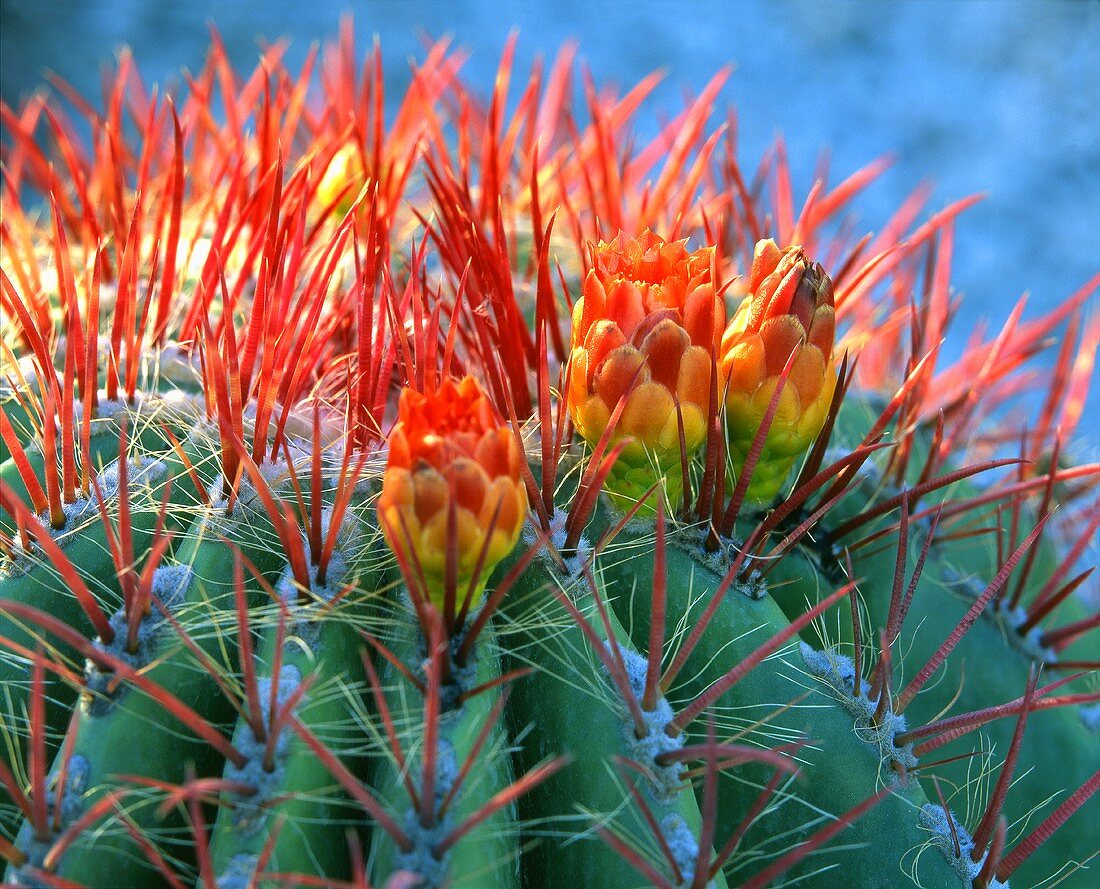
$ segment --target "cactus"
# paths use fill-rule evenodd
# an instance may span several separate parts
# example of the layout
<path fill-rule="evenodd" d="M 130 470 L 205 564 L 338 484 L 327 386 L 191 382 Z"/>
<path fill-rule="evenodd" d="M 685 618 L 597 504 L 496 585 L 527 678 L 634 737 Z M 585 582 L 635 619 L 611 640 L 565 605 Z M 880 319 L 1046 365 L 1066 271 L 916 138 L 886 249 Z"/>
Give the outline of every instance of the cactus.
<path fill-rule="evenodd" d="M 781 144 L 752 179 L 743 175 L 734 141 L 709 125 L 723 74 L 646 142 L 634 134 L 652 78 L 622 96 L 589 90 L 583 115 L 568 107 L 575 69 L 566 50 L 509 105 L 510 49 L 487 104 L 458 78 L 460 55 L 443 42 L 429 48 L 402 97 L 385 91 L 379 48 L 360 66 L 348 26 L 322 56 L 323 95 L 312 95 L 313 63 L 291 72 L 273 46 L 249 76 L 234 73 L 217 41 L 204 67 L 171 102 L 147 91 L 126 54 L 98 112 L 40 95 L 3 112 L 3 462 L 0 466 L 0 845 L 7 883 L 28 886 L 744 887 L 1093 885 L 1099 770 L 1096 615 L 1081 566 L 1099 528 L 1095 465 L 1073 461 L 1100 329 L 1089 303 L 1100 276 L 1046 317 L 1025 321 L 1018 305 L 997 335 L 948 365 L 939 350 L 953 307 L 949 288 L 955 224 L 971 198 L 923 218 L 918 192 L 880 232 L 853 239 L 847 211 L 885 166 L 878 162 L 833 185 L 824 173 L 798 208 Z M 1056 334 L 1061 343 L 1046 377 L 1030 363 Z M 1020 395 L 1039 378 L 1047 387 L 1028 403 Z"/>

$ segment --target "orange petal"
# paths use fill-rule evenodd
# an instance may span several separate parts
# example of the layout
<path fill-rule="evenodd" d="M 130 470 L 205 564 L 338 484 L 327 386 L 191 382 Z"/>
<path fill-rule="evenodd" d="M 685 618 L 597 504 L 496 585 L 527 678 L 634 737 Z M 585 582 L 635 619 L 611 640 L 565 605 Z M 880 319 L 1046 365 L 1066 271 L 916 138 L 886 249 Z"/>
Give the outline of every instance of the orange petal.
<path fill-rule="evenodd" d="M 445 511 L 450 492 L 445 478 L 439 471 L 424 463 L 414 469 L 412 476 L 414 488 L 414 505 L 417 518 L 422 524 L 426 523 L 439 513 Z"/>
<path fill-rule="evenodd" d="M 624 434 L 635 436 L 648 448 L 658 445 L 660 433 L 669 419 L 670 415 L 674 416 L 675 406 L 671 393 L 666 387 L 650 380 L 642 384 L 633 390 L 628 398 L 622 417 L 621 430 Z"/>
<path fill-rule="evenodd" d="M 760 328 L 760 336 L 764 346 L 767 375 L 777 375 L 781 373 L 788 359 L 804 340 L 804 330 L 796 319 L 787 315 L 767 319 Z"/>
<path fill-rule="evenodd" d="M 633 383 L 640 384 L 648 380 L 649 376 L 644 357 L 638 350 L 631 346 L 622 346 L 610 353 L 595 373 L 593 390 L 612 410 L 621 397 Z"/>
<path fill-rule="evenodd" d="M 687 332 L 675 321 L 670 318 L 666 318 L 656 325 L 641 344 L 641 351 L 646 357 L 651 378 L 670 389 L 674 389 L 678 382 L 681 358 L 685 350 L 690 344 Z"/>
<path fill-rule="evenodd" d="M 478 463 L 470 459 L 460 459 L 451 464 L 446 471 L 453 488 L 453 492 L 457 505 L 474 513 L 480 512 L 486 492 L 490 484 L 490 478 Z"/>
<path fill-rule="evenodd" d="M 678 399 L 685 404 L 695 404 L 705 411 L 709 410 L 710 400 L 710 387 L 711 357 L 709 352 L 701 346 L 691 346 L 684 353 L 680 362 L 680 369 L 675 389 Z"/>
<path fill-rule="evenodd" d="M 813 346 L 804 346 L 799 348 L 787 383 L 796 387 L 802 404 L 807 405 L 814 401 L 821 392 L 825 370 L 825 362 L 820 350 Z"/>

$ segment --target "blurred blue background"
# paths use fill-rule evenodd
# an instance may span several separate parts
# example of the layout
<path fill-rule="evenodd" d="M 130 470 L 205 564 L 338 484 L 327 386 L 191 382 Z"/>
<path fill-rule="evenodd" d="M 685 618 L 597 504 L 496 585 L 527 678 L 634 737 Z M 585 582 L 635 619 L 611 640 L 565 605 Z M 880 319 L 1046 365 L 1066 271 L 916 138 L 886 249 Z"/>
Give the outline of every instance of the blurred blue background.
<path fill-rule="evenodd" d="M 146 79 L 178 83 L 180 68 L 199 69 L 208 44 L 208 24 L 216 23 L 236 64 L 245 68 L 256 62 L 258 38 L 292 37 L 291 65 L 300 63 L 311 42 L 335 35 L 341 12 L 353 11 L 362 48 L 376 32 L 381 39 L 389 83 L 406 82 L 409 56 L 420 55 L 421 35 L 451 35 L 473 53 L 465 75 L 488 92 L 501 48 L 513 27 L 519 31 L 519 71 L 539 53 L 551 54 L 567 39 L 576 38 L 597 79 L 628 86 L 658 66 L 668 75 L 653 100 L 654 109 L 678 107 L 684 90 L 698 90 L 718 68 L 731 61 L 737 66 L 723 96 L 739 110 L 742 158 L 753 163 L 780 130 L 787 139 L 799 194 L 805 195 L 821 148 L 831 149 L 834 173 L 844 175 L 883 153 L 894 152 L 898 164 L 858 203 L 866 227 L 878 226 L 919 181 L 936 184 L 932 209 L 977 190 L 989 197 L 962 217 L 957 234 L 955 286 L 967 296 L 947 349 L 957 356 L 980 317 L 999 325 L 1021 293 L 1030 292 L 1028 317 L 1056 305 L 1100 269 L 1100 1 L 970 0 L 727 2 L 609 2 L 562 0 L 550 3 L 430 0 L 339 2 L 323 0 L 182 0 L 0 0 L 0 93 L 10 103 L 37 87 L 48 69 L 98 96 L 100 68 L 122 44 L 131 45 Z M 1081 432 L 1100 432 L 1094 409 Z"/>

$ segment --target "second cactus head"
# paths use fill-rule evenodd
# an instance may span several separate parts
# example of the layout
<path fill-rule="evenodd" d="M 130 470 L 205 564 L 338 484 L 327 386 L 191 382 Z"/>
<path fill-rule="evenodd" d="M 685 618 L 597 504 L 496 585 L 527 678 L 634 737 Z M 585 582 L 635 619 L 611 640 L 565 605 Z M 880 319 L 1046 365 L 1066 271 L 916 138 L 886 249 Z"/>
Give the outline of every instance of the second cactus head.
<path fill-rule="evenodd" d="M 724 381 L 730 456 L 740 473 L 788 361 L 794 358 L 747 492 L 747 499 L 759 502 L 775 498 L 796 457 L 803 453 L 820 431 L 828 413 L 837 380 L 832 356 L 835 324 L 832 281 L 819 264 L 811 262 L 799 245 L 780 249 L 772 239 L 757 243 L 749 281 L 749 292 L 722 337 L 720 370 Z"/>
<path fill-rule="evenodd" d="M 477 381 L 468 376 L 460 381 L 444 380 L 436 390 L 422 393 L 406 388 L 399 399 L 398 420 L 389 437 L 389 452 L 378 509 L 388 544 L 411 568 L 410 574 L 422 576 L 427 594 L 438 609 L 446 609 L 448 581 L 453 581 L 452 608 L 461 608 L 467 599 L 476 605 L 491 569 L 515 546 L 526 514 L 526 492 L 521 479 L 522 449 L 509 427 L 504 423 Z"/>

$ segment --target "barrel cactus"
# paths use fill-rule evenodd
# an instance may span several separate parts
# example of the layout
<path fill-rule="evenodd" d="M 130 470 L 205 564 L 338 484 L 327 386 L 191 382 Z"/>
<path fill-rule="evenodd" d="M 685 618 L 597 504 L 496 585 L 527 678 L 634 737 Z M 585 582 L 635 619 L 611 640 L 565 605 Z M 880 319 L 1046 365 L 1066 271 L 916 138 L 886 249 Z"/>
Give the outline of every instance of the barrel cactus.
<path fill-rule="evenodd" d="M 1086 565 L 1100 525 L 1096 465 L 1077 461 L 1077 436 L 1100 334 L 1092 281 L 1046 317 L 1024 321 L 1021 308 L 952 364 L 940 352 L 956 304 L 950 288 L 954 225 L 970 199 L 926 216 L 920 191 L 878 232 L 859 234 L 849 211 L 886 165 L 877 162 L 835 184 L 824 171 L 798 206 L 782 146 L 745 171 L 731 130 L 712 125 L 723 74 L 647 139 L 637 125 L 655 78 L 621 95 L 588 87 L 576 112 L 571 52 L 515 87 L 510 46 L 488 98 L 461 80 L 462 53 L 441 42 L 429 48 L 400 95 L 383 82 L 380 48 L 360 59 L 347 26 L 336 44 L 291 71 L 278 44 L 246 75 L 232 69 L 218 40 L 184 92 L 159 96 L 124 54 L 97 110 L 71 90 L 3 108 L 3 462 L 0 466 L 0 845 L 7 884 L 34 886 L 896 887 L 1095 886 L 1098 768 L 1097 617 Z M 1054 341 L 1054 362 L 1032 361 Z"/>

